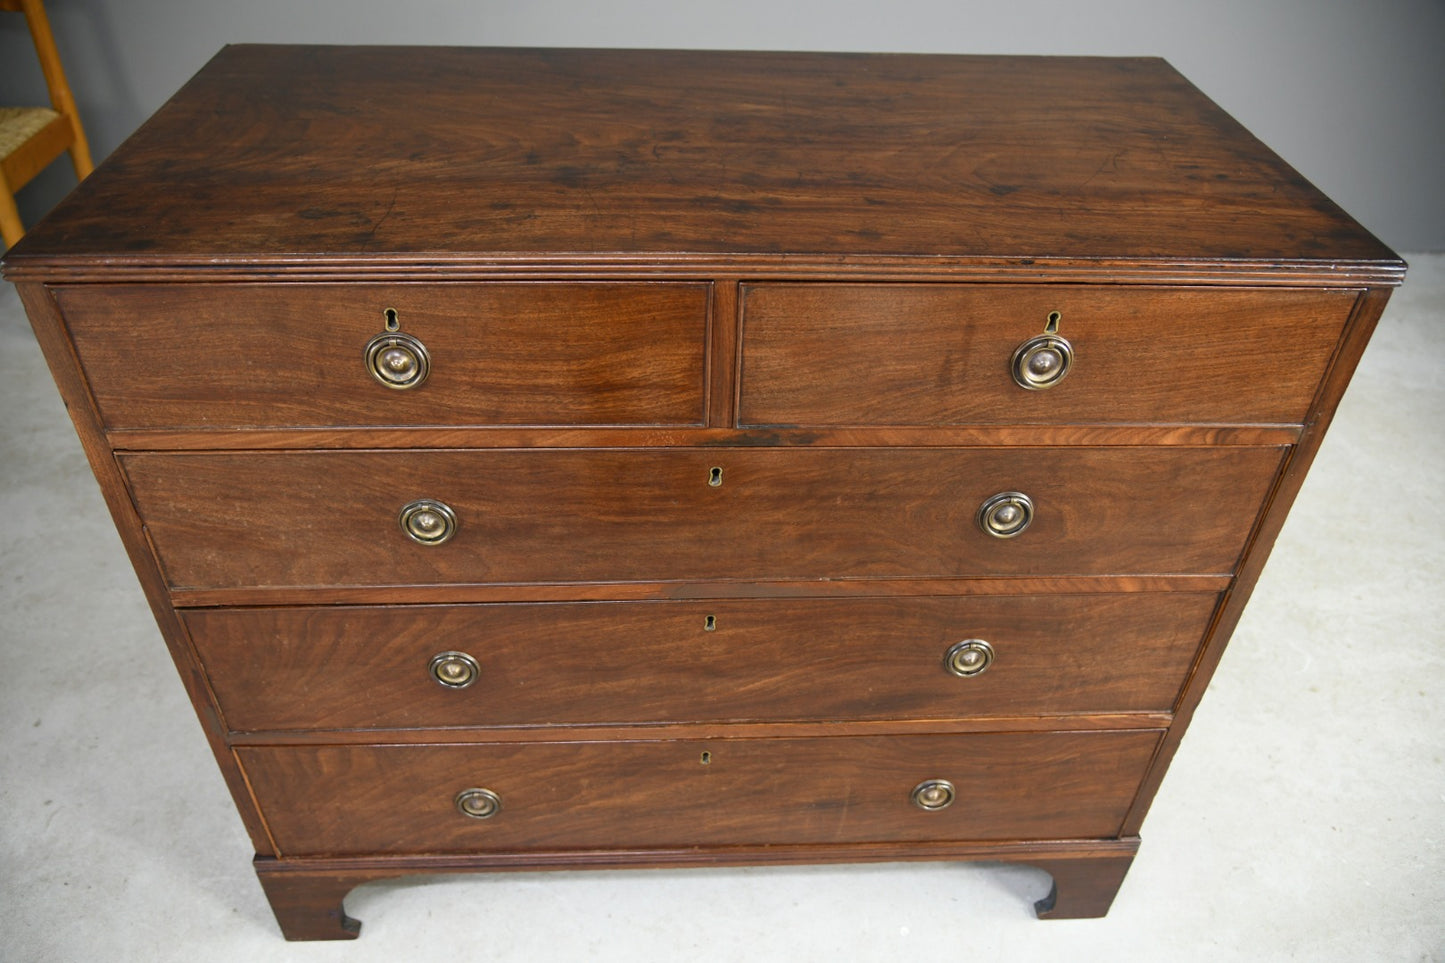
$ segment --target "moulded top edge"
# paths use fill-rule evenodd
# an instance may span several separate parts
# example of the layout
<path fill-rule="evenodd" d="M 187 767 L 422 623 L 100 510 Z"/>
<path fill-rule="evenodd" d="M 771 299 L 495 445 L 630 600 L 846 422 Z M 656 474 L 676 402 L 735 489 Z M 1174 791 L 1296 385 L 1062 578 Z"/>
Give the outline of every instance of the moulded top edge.
<path fill-rule="evenodd" d="M 1364 260 L 1090 259 L 1018 256 L 993 257 L 760 255 L 620 254 L 596 255 L 522 254 L 508 255 L 326 255 L 182 257 L 43 255 L 7 257 L 0 269 L 6 279 L 17 282 L 169 282 L 286 280 L 317 281 L 481 280 L 524 277 L 551 278 L 783 279 L 812 280 L 1122 283 L 1152 284 L 1169 283 L 1237 285 L 1396 286 L 1402 283 L 1408 265 L 1401 259 Z"/>

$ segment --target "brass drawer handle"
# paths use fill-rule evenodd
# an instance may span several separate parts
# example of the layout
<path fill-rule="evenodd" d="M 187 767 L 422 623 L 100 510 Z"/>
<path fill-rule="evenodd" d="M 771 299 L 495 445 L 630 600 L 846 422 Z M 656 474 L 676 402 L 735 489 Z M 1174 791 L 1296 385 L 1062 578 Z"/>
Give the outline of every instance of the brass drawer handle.
<path fill-rule="evenodd" d="M 365 347 L 364 356 L 367 369 L 378 382 L 390 388 L 402 390 L 418 387 L 426 381 L 430 367 L 429 354 L 421 341 L 413 336 L 400 332 L 400 324 L 397 311 L 389 307 L 384 313 L 386 330 L 370 339 Z"/>
<path fill-rule="evenodd" d="M 945 654 L 944 665 L 951 674 L 964 678 L 971 678 L 982 674 L 991 664 L 994 658 L 994 649 L 987 641 L 980 639 L 968 639 L 956 643 L 949 648 Z"/>
<path fill-rule="evenodd" d="M 946 780 L 938 779 L 931 779 L 923 782 L 914 787 L 911 794 L 911 799 L 914 804 L 925 811 L 938 811 L 949 807 L 955 799 L 955 789 L 952 783 Z"/>
<path fill-rule="evenodd" d="M 440 545 L 451 539 L 457 530 L 458 524 L 455 512 L 444 503 L 430 499 L 418 499 L 407 504 L 401 509 L 398 519 L 400 526 L 407 536 L 417 543 L 430 546 Z"/>
<path fill-rule="evenodd" d="M 482 788 L 471 788 L 460 791 L 454 798 L 454 805 L 462 815 L 476 819 L 486 819 L 495 816 L 501 809 L 502 804 L 499 796 L 491 790 Z"/>
<path fill-rule="evenodd" d="M 435 681 L 446 688 L 457 689 L 467 688 L 476 682 L 480 674 L 480 667 L 476 660 L 468 654 L 457 651 L 447 651 L 435 655 L 429 662 L 429 673 Z"/>
<path fill-rule="evenodd" d="M 1008 491 L 993 495 L 982 503 L 977 514 L 977 523 L 986 534 L 1003 539 L 1012 538 L 1024 532 L 1030 525 L 1034 516 L 1034 506 L 1028 495 L 1015 491 Z"/>
<path fill-rule="evenodd" d="M 1038 335 L 1020 344 L 1013 354 L 1012 363 L 1013 378 L 1020 387 L 1030 390 L 1043 390 L 1054 386 L 1063 380 L 1071 368 L 1073 360 L 1073 348 L 1066 339 L 1053 335 Z"/>
<path fill-rule="evenodd" d="M 1073 361 L 1073 348 L 1069 341 L 1056 333 L 1062 316 L 1059 311 L 1052 311 L 1048 316 L 1044 332 L 1021 343 L 1014 351 L 1011 362 L 1012 377 L 1019 386 L 1028 390 L 1043 390 L 1052 387 L 1062 381 L 1070 371 Z"/>
<path fill-rule="evenodd" d="M 368 371 L 380 383 L 390 388 L 402 390 L 418 387 L 427 380 L 430 365 L 428 352 L 424 345 L 415 337 L 398 332 L 378 334 L 369 341 L 365 350 L 365 360 Z"/>

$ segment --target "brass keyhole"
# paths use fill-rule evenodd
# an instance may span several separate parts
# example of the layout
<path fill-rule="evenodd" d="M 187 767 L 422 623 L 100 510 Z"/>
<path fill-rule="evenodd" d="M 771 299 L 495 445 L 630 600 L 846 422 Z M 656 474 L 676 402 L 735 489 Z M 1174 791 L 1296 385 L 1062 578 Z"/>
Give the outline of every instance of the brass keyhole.
<path fill-rule="evenodd" d="M 397 332 L 400 328 L 398 313 L 395 308 L 387 308 L 384 312 L 386 330 L 392 332 Z"/>
<path fill-rule="evenodd" d="M 703 751 L 700 756 L 700 765 L 709 765 L 712 760 L 712 754 L 708 751 Z"/>
<path fill-rule="evenodd" d="M 708 485 L 711 487 L 720 487 L 723 482 L 723 469 L 720 467 L 711 467 L 709 474 Z"/>
<path fill-rule="evenodd" d="M 1058 332 L 1059 324 L 1061 320 L 1061 312 L 1057 311 L 1050 311 L 1047 317 L 1047 323 L 1043 333 L 1047 334 L 1054 334 Z"/>
<path fill-rule="evenodd" d="M 715 631 L 717 626 L 715 615 L 706 615 L 704 625 L 704 630 L 708 632 Z"/>

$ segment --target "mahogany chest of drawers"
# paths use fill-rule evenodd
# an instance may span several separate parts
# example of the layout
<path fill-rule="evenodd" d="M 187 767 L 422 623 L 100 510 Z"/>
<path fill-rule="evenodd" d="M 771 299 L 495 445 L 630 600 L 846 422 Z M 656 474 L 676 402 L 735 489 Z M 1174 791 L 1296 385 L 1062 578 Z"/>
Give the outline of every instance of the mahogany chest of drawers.
<path fill-rule="evenodd" d="M 1141 823 L 1403 263 L 1160 60 L 246 46 L 226 48 L 5 260 L 257 853 L 255 867 L 288 939 L 356 936 L 341 900 L 359 882 L 404 874 L 517 868 L 917 859 L 1010 860 L 1045 867 L 1056 881 L 1041 916 L 1103 915 L 1135 854 Z"/>

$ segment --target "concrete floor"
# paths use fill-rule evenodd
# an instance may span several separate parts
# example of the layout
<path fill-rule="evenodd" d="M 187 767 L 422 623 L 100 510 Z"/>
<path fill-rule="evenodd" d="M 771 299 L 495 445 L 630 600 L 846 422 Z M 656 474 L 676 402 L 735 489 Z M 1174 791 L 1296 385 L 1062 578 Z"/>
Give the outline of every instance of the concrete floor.
<path fill-rule="evenodd" d="M 7 961 L 235 961 L 680 960 L 1168 960 L 1445 960 L 1445 632 L 1441 619 L 1445 476 L 1445 256 L 1414 256 L 1408 281 L 1390 305 L 1227 655 L 1144 827 L 1144 846 L 1107 920 L 1037 923 L 1029 907 L 1049 886 L 1042 872 L 1016 867 L 947 864 L 494 875 L 366 885 L 346 905 L 366 926 L 359 943 L 284 944 L 249 867 L 250 850 L 11 289 L 0 284 L 0 493 L 6 530 L 0 549 L 0 958 Z"/>

